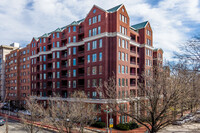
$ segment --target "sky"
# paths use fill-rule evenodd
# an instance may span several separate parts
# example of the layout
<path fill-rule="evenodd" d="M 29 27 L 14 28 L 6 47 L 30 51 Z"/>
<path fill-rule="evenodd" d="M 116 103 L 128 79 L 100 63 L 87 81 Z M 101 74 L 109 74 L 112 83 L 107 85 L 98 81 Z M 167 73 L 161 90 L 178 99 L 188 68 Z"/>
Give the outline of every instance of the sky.
<path fill-rule="evenodd" d="M 179 46 L 192 37 L 200 33 L 200 0 L 0 0 L 0 45 L 8 45 L 14 42 L 18 42 L 22 47 L 31 42 L 33 37 L 38 37 L 44 34 L 52 31 L 60 27 L 70 24 L 71 22 L 79 20 L 86 17 L 87 14 L 90 10 L 94 4 L 106 10 L 111 8 L 120 4 L 124 4 L 130 18 L 130 23 L 131 25 L 139 23 L 148 20 L 153 30 L 153 44 L 155 48 L 162 48 L 164 52 L 164 60 L 173 60 L 173 53 L 179 51 Z"/>

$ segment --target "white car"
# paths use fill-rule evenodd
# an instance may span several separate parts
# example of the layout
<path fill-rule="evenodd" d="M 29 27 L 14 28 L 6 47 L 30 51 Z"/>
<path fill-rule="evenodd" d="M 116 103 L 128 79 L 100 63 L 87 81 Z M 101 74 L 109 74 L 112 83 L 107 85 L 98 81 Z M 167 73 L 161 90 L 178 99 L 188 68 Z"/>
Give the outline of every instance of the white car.
<path fill-rule="evenodd" d="M 26 115 L 30 116 L 32 114 L 27 110 L 23 111 L 25 110 L 21 110 L 17 112 L 20 114 Z"/>

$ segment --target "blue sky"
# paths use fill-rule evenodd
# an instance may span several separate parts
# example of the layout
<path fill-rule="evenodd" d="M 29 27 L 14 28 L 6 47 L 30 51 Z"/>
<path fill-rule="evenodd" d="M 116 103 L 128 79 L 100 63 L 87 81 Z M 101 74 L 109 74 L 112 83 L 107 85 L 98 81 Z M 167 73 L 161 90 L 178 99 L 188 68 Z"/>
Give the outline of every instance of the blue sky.
<path fill-rule="evenodd" d="M 21 46 L 25 46 L 27 44 L 31 41 L 32 37 L 37 37 L 54 30 L 58 27 L 64 26 L 72 22 L 72 21 L 81 19 L 85 17 L 92 7 L 95 4 L 102 8 L 106 10 L 122 3 L 124 4 L 128 12 L 130 19 L 130 25 L 142 22 L 148 20 L 153 28 L 153 39 L 155 48 L 162 48 L 164 51 L 164 55 L 165 59 L 170 60 L 172 59 L 173 53 L 179 51 L 179 46 L 194 35 L 199 34 L 200 24 L 200 1 L 198 0 L 8 0 L 1 0 L 0 5 L 0 44 L 7 45 L 13 42 L 19 42 Z"/>

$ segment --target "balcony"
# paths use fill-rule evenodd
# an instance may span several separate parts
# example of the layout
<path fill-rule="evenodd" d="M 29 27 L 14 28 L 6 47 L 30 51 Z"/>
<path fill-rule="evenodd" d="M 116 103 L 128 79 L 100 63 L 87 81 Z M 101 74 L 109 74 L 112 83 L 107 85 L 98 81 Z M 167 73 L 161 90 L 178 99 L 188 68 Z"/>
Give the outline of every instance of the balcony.
<path fill-rule="evenodd" d="M 68 76 L 68 71 L 66 70 L 62 70 L 61 73 L 61 78 L 67 78 Z"/>
<path fill-rule="evenodd" d="M 130 64 L 136 65 L 136 62 L 132 61 L 130 61 Z"/>
<path fill-rule="evenodd" d="M 84 79 L 78 79 L 78 88 L 84 88 Z"/>
<path fill-rule="evenodd" d="M 84 56 L 80 57 L 78 57 L 78 65 L 84 65 Z"/>
<path fill-rule="evenodd" d="M 67 61 L 63 61 L 62 60 L 61 65 L 63 68 L 67 68 L 68 66 L 68 62 Z"/>
<path fill-rule="evenodd" d="M 84 45 L 82 45 L 78 47 L 78 53 L 80 54 L 84 53 Z"/>

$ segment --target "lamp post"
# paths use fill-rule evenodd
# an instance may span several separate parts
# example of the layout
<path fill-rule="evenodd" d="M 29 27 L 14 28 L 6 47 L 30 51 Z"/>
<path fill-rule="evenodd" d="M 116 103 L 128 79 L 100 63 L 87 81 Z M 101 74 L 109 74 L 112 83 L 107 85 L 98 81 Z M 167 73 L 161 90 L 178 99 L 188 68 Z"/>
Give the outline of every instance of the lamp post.
<path fill-rule="evenodd" d="M 113 121 L 112 116 L 112 112 L 113 112 L 111 108 L 109 111 L 108 106 L 107 104 L 106 106 L 106 110 L 103 111 L 107 113 L 106 114 L 107 119 L 106 117 L 107 121 L 107 125 L 106 132 L 109 133 L 109 129 L 110 129 L 110 133 L 112 133 Z M 110 118 L 108 122 L 108 119 L 108 113 L 110 113 Z"/>

